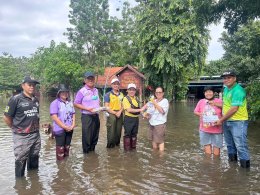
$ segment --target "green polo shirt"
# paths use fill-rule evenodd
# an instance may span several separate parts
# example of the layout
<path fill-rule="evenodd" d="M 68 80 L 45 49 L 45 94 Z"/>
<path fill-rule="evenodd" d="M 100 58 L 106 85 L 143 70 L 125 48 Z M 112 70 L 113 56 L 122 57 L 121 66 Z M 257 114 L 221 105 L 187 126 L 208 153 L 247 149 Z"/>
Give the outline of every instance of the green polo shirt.
<path fill-rule="evenodd" d="M 228 120 L 248 120 L 247 104 L 246 97 L 246 93 L 243 87 L 236 83 L 231 89 L 230 89 L 226 87 L 224 88 L 223 99 L 223 114 L 225 115 L 231 107 L 232 106 L 237 106 L 239 107 L 236 113 L 231 116 Z"/>

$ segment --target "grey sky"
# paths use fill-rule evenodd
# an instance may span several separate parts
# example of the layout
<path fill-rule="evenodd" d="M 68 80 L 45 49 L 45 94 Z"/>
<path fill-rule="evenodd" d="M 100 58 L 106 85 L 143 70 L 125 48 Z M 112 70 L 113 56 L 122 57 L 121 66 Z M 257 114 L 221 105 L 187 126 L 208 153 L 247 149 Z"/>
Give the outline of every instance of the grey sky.
<path fill-rule="evenodd" d="M 0 12 L 0 24 L 1 28 L 0 33 L 0 53 L 7 52 L 16 57 L 19 56 L 29 56 L 35 52 L 37 48 L 44 46 L 48 47 L 52 39 L 57 43 L 62 42 L 67 42 L 67 38 L 63 34 L 70 25 L 68 17 L 70 0 L 9 0 L 7 1 L 1 1 Z M 210 27 L 212 40 L 210 42 L 208 60 L 215 60 L 221 58 L 224 52 L 218 40 L 223 30 L 222 25 L 215 26 L 213 25 Z M 112 15 L 117 15 L 116 9 L 122 4 L 123 0 L 109 0 L 110 6 L 110 11 Z"/>

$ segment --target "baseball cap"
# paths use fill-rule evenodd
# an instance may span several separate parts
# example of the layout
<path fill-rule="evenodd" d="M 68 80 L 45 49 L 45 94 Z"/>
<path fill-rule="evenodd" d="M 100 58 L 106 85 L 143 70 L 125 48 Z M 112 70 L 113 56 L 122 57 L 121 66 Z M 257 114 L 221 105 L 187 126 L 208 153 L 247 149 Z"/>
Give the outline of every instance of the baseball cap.
<path fill-rule="evenodd" d="M 232 76 L 236 77 L 236 74 L 234 70 L 227 70 L 224 72 L 223 73 L 221 76 L 221 77 L 228 76 Z"/>
<path fill-rule="evenodd" d="M 130 85 L 129 83 L 127 89 L 134 88 L 136 89 L 136 85 L 134 83 L 130 83 Z"/>
<path fill-rule="evenodd" d="M 29 76 L 25 76 L 22 82 L 23 83 L 30 83 L 41 84 L 39 82 L 33 79 Z"/>
<path fill-rule="evenodd" d="M 119 82 L 120 83 L 119 79 L 118 78 L 114 78 L 111 80 L 111 84 L 113 84 L 115 82 Z"/>
<path fill-rule="evenodd" d="M 87 71 L 86 73 L 85 71 L 84 77 L 86 78 L 91 77 L 95 77 L 95 74 L 89 71 Z"/>

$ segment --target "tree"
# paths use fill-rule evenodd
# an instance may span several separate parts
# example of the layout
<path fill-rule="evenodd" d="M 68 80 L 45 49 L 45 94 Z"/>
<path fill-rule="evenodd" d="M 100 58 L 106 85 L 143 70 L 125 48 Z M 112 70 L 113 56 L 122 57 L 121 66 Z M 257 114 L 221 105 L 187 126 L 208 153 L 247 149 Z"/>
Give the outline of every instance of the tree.
<path fill-rule="evenodd" d="M 64 43 L 60 43 L 60 44 L 56 46 L 55 42 L 51 41 L 50 47 L 46 48 L 42 47 L 37 50 L 30 61 L 29 66 L 32 74 L 36 76 L 40 81 L 42 90 L 45 91 L 54 86 L 56 86 L 61 83 L 65 84 L 71 88 L 74 91 L 78 89 L 82 83 L 82 76 L 84 72 L 82 65 L 78 64 L 74 54 L 74 50 L 69 47 Z"/>
<path fill-rule="evenodd" d="M 94 66 L 103 64 L 105 60 L 106 62 L 110 61 L 111 52 L 116 46 L 116 42 L 118 31 L 118 21 L 114 19 L 109 17 L 109 9 L 108 0 L 71 0 L 70 6 L 72 9 L 69 14 L 70 22 L 74 27 L 66 29 L 69 31 L 66 34 L 71 42 L 73 47 L 81 54 L 82 62 L 87 63 Z M 86 59 L 83 57 L 86 56 Z"/>
<path fill-rule="evenodd" d="M 7 53 L 3 53 L 2 57 L 1 55 L 0 58 L 0 85 L 2 90 L 13 90 L 18 88 L 21 83 L 24 76 L 28 75 L 28 71 L 26 69 L 26 65 L 28 61 L 28 59 L 24 57 L 21 57 L 15 58 L 11 55 Z"/>
<path fill-rule="evenodd" d="M 231 33 L 233 33 L 239 29 L 237 28 L 241 25 L 246 24 L 250 21 L 260 16 L 260 4 L 259 0 L 220 0 L 217 5 L 216 8 L 217 13 L 221 15 L 225 20 L 224 27 Z"/>
<path fill-rule="evenodd" d="M 242 27 L 236 32 L 232 35 L 225 33 L 222 34 L 222 38 L 220 40 L 224 47 L 225 53 L 223 58 L 227 61 L 229 66 L 234 68 L 240 73 L 240 77 L 241 81 L 246 82 L 257 79 L 259 77 L 260 67 L 260 49 L 259 45 L 260 41 L 260 21 L 256 21 L 254 22 L 250 22 L 249 24 Z"/>
<path fill-rule="evenodd" d="M 224 26 L 228 31 L 228 32 L 232 34 L 238 30 L 239 26 L 246 24 L 252 20 L 253 20 L 260 17 L 260 5 L 259 0 L 217 0 L 219 1 L 213 0 L 201 0 L 199 1 L 194 1 L 195 7 L 199 20 L 200 23 L 205 23 L 203 24 L 207 25 L 213 22 L 219 22 L 221 18 L 224 18 L 225 22 L 224 21 Z"/>
<path fill-rule="evenodd" d="M 248 96 L 250 118 L 253 120 L 260 118 L 260 49 L 259 45 L 260 41 L 260 21 L 255 21 L 248 24 L 238 29 L 238 31 L 231 35 L 224 32 L 221 41 L 225 50 L 224 59 L 228 62 L 228 66 L 236 70 L 238 74 L 238 80 L 247 85 L 246 87 L 249 97 Z"/>
<path fill-rule="evenodd" d="M 60 44 L 56 46 L 54 50 L 48 57 L 48 62 L 45 73 L 45 78 L 49 85 L 60 83 L 66 84 L 68 86 L 74 91 L 76 91 L 82 83 L 82 76 L 84 72 L 84 70 L 81 65 L 74 61 L 74 58 L 73 53 L 69 47 L 64 43 L 60 43 Z"/>
<path fill-rule="evenodd" d="M 211 76 L 221 75 L 226 69 L 228 69 L 229 65 L 228 67 L 228 62 L 225 60 L 222 59 L 218 60 L 210 61 L 209 63 L 205 64 L 204 68 L 203 66 L 203 71 L 202 71 L 204 75 Z"/>
<path fill-rule="evenodd" d="M 250 82 L 246 88 L 246 89 L 248 93 L 248 97 L 249 113 L 250 120 L 255 121 L 260 118 L 260 84 L 260 79 L 253 81 Z"/>
<path fill-rule="evenodd" d="M 197 74 L 205 61 L 209 36 L 207 28 L 196 25 L 196 16 L 193 7 L 192 2 L 187 0 L 167 0 L 159 1 L 155 0 L 145 1 L 140 1 L 140 10 L 137 16 L 137 29 L 139 46 L 141 50 L 141 61 L 144 65 L 144 71 L 149 80 L 152 85 L 162 85 L 171 97 L 173 92 L 176 99 L 182 99 L 186 93 L 188 81 L 189 78 Z"/>
<path fill-rule="evenodd" d="M 139 55 L 138 57 L 139 50 L 135 40 L 136 39 L 135 20 L 135 9 L 130 7 L 130 5 L 128 2 L 124 2 L 123 5 L 122 14 L 122 18 L 120 19 L 113 18 L 116 20 L 118 20 L 119 28 L 120 29 L 118 33 L 116 42 L 116 46 L 112 52 L 111 55 L 111 61 L 117 64 L 123 65 L 128 64 L 134 64 L 134 65 L 138 64 L 139 60 Z"/>

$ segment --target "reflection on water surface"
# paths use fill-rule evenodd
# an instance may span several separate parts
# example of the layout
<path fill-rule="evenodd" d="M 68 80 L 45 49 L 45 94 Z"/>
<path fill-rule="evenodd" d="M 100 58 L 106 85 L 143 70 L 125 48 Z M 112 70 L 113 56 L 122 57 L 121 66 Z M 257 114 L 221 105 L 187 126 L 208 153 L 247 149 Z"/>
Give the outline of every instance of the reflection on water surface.
<path fill-rule="evenodd" d="M 27 173 L 25 178 L 16 180 L 14 176 L 14 158 L 12 148 L 12 138 L 10 130 L 0 121 L 0 160 L 1 164 L 0 169 L 0 182 L 1 194 L 112 194 L 220 194 L 260 194 L 260 169 L 259 165 L 260 159 L 260 129 L 259 125 L 250 125 L 249 130 L 249 143 L 251 155 L 251 170 L 242 169 L 236 164 L 229 164 L 227 159 L 225 147 L 221 152 L 221 159 L 204 158 L 202 149 L 199 144 L 198 123 L 197 118 L 192 114 L 196 103 L 178 103 L 171 105 L 168 118 L 166 145 L 166 151 L 162 153 L 151 151 L 151 145 L 146 136 L 147 132 L 147 122 L 141 119 L 138 137 L 138 146 L 136 151 L 128 152 L 124 152 L 122 146 L 112 149 L 106 149 L 106 139 L 105 118 L 101 113 L 101 129 L 99 142 L 96 148 L 96 152 L 85 155 L 82 154 L 81 143 L 81 131 L 80 116 L 77 114 L 77 119 L 78 127 L 75 129 L 72 142 L 71 156 L 63 162 L 57 163 L 55 155 L 55 141 L 51 139 L 46 135 L 41 133 L 42 141 L 42 145 L 39 170 Z M 46 101 L 41 103 L 41 123 L 50 121 L 48 110 L 50 104 Z M 5 103 L 0 103 L 2 111 Z"/>

